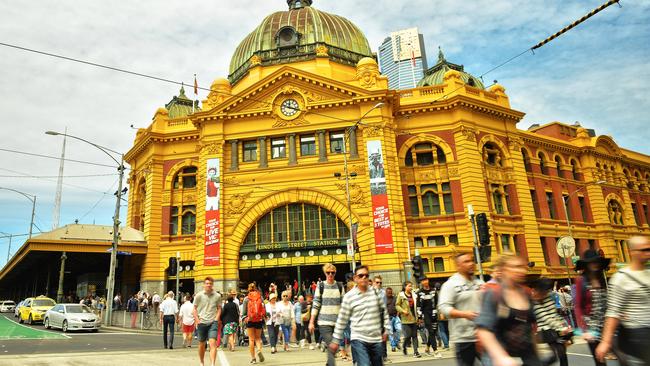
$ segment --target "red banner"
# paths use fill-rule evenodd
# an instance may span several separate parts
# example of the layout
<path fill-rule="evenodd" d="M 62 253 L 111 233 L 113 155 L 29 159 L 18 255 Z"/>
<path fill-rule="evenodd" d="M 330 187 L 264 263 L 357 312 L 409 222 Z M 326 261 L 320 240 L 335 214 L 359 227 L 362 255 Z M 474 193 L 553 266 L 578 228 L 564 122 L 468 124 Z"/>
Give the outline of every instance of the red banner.
<path fill-rule="evenodd" d="M 204 252 L 204 266 L 220 266 L 220 212 L 219 208 L 220 200 L 220 171 L 219 158 L 208 159 L 206 170 L 206 198 L 205 221 L 204 243 L 205 247 Z"/>
<path fill-rule="evenodd" d="M 394 245 L 392 235 L 392 229 L 390 223 L 390 217 L 386 187 L 385 173 L 381 141 L 377 140 L 367 141 L 368 160 L 370 176 L 370 182 L 372 201 L 373 219 L 375 246 L 376 254 L 389 254 L 394 252 Z"/>

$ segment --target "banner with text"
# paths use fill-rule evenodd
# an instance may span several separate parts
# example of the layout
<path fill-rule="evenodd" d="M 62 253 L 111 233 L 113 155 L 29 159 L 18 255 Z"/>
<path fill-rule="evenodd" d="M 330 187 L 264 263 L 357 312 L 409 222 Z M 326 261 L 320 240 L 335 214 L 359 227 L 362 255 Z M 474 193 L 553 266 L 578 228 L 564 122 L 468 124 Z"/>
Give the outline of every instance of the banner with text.
<path fill-rule="evenodd" d="M 205 245 L 204 254 L 204 266 L 220 266 L 220 212 L 219 208 L 220 202 L 220 158 L 207 159 L 206 173 L 206 196 L 205 219 L 205 230 L 204 241 Z"/>
<path fill-rule="evenodd" d="M 390 224 L 390 215 L 388 205 L 388 199 L 386 187 L 386 182 L 381 141 L 377 140 L 367 141 L 368 163 L 369 169 L 373 216 L 375 248 L 377 254 L 386 254 L 393 253 L 394 249 L 392 231 Z"/>

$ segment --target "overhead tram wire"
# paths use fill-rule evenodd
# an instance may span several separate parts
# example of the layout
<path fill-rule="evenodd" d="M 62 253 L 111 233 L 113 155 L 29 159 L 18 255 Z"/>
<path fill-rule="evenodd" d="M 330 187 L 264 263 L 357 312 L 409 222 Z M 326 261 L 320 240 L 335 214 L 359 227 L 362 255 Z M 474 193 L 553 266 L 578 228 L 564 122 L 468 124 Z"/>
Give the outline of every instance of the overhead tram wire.
<path fill-rule="evenodd" d="M 22 151 L 10 149 L 0 148 L 0 151 L 8 152 L 12 153 L 25 155 L 38 157 L 52 159 L 61 160 L 61 157 L 41 154 Z M 92 162 L 66 158 L 62 160 L 71 162 L 84 164 L 98 166 L 114 168 L 114 166 L 106 164 Z"/>
<path fill-rule="evenodd" d="M 58 175 L 50 176 L 36 176 L 14 175 L 0 175 L 0 178 L 28 178 L 43 179 L 56 178 L 60 177 Z M 119 174 L 91 174 L 87 175 L 67 175 L 61 176 L 64 178 L 78 178 L 99 177 L 116 176 Z"/>
<path fill-rule="evenodd" d="M 80 59 L 12 44 L 0 42 L 0 46 L 11 48 L 78 63 L 145 78 L 181 86 L 188 85 L 192 85 L 192 83 L 187 83 L 153 75 L 143 73 Z M 532 52 L 560 36 L 604 9 L 615 3 L 620 4 L 620 0 L 610 0 L 602 5 L 543 41 L 494 67 L 486 72 L 480 75 L 480 78 L 520 57 L 530 51 Z M 214 92 L 230 97 L 237 97 L 241 99 L 250 99 L 273 107 L 280 106 L 278 104 L 248 96 L 245 97 L 240 95 L 227 93 L 196 85 L 196 89 L 205 91 Z M 326 117 L 342 122 L 353 122 L 357 119 L 345 119 L 313 111 L 309 111 L 309 113 Z M 434 103 L 445 98 L 450 94 L 456 91 L 456 89 L 430 103 Z M 293 107 L 289 107 L 299 112 L 304 110 Z"/>

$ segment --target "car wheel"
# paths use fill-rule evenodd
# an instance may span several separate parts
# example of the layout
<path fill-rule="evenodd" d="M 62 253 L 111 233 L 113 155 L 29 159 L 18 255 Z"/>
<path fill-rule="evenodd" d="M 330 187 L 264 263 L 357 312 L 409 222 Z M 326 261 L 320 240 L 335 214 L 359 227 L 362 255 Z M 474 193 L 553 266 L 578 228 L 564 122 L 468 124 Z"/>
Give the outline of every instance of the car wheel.
<path fill-rule="evenodd" d="M 91 330 L 93 333 L 97 333 L 98 331 L 98 329 L 93 329 Z"/>
<path fill-rule="evenodd" d="M 20 324 L 24 323 L 24 319 L 23 321 L 22 316 L 19 316 L 19 322 Z"/>
<path fill-rule="evenodd" d="M 64 320 L 62 324 L 62 330 L 64 333 L 68 331 L 68 324 L 67 320 Z"/>
<path fill-rule="evenodd" d="M 50 329 L 51 328 L 49 318 L 45 318 L 44 322 L 44 326 L 46 329 Z"/>
<path fill-rule="evenodd" d="M 31 313 L 28 318 L 28 322 L 27 323 L 28 325 L 32 325 L 33 323 L 33 322 L 32 318 Z"/>

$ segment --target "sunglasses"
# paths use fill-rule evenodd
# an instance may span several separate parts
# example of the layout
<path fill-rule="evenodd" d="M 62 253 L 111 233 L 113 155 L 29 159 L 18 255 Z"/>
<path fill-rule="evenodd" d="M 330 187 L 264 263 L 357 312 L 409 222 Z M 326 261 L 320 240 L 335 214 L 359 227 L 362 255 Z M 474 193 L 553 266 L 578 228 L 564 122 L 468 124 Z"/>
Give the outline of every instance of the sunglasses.
<path fill-rule="evenodd" d="M 326 272 L 327 275 L 334 275 L 337 273 L 335 272 Z"/>
<path fill-rule="evenodd" d="M 358 277 L 363 279 L 364 278 L 368 278 L 369 276 L 369 274 L 367 273 L 363 273 L 361 274 L 357 274 Z"/>
<path fill-rule="evenodd" d="M 376 284 L 382 284 L 382 282 L 380 281 L 375 281 Z"/>

